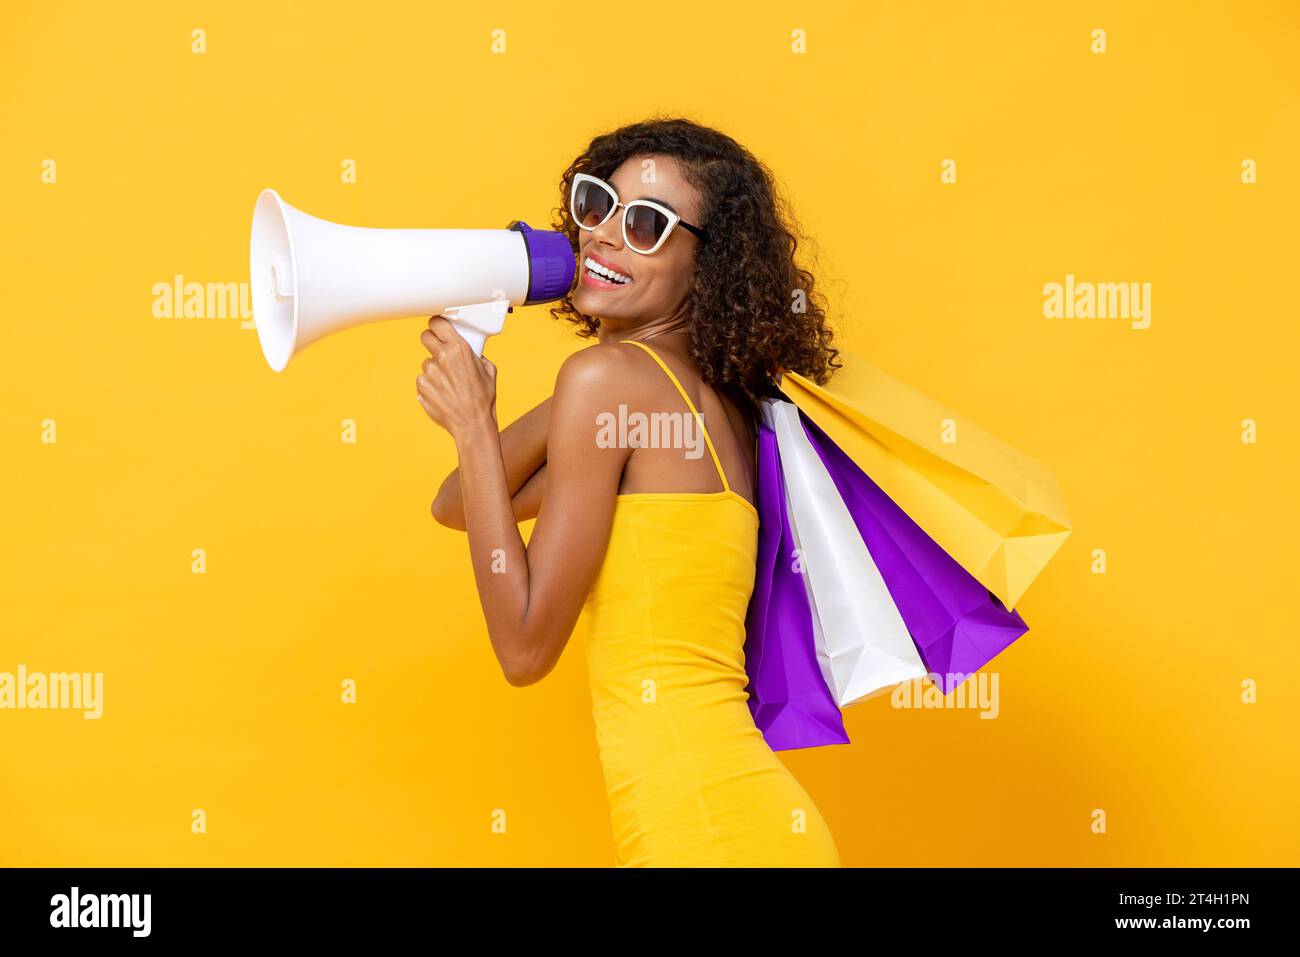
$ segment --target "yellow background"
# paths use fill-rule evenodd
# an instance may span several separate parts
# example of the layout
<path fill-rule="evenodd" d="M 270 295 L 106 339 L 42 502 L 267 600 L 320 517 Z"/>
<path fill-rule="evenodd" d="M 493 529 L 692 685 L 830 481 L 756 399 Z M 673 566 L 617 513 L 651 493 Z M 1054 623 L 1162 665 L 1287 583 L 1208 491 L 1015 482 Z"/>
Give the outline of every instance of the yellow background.
<path fill-rule="evenodd" d="M 0 670 L 104 671 L 106 713 L 0 711 L 0 865 L 608 865 L 614 858 L 578 631 L 553 675 L 525 690 L 504 683 L 485 638 L 462 535 L 434 525 L 427 508 L 454 450 L 415 403 L 419 320 L 368 326 L 312 347 L 276 376 L 238 319 L 155 319 L 154 283 L 245 281 L 252 201 L 268 185 L 306 212 L 356 225 L 502 227 L 517 217 L 545 227 L 562 170 L 593 134 L 656 112 L 681 112 L 730 132 L 775 170 L 814 241 L 844 344 L 1056 469 L 1077 531 L 1020 605 L 1032 631 L 997 659 L 1002 712 L 892 710 L 885 696 L 846 709 L 851 745 L 781 755 L 826 815 L 848 865 L 1278 865 L 1298 863 L 1298 678 L 1296 297 L 1300 19 L 1296 3 L 661 3 L 597 9 L 571 4 L 7 3 L 0 14 L 0 185 L 5 313 L 0 351 Z M 503 422 L 543 398 L 576 339 L 531 306 L 487 349 L 499 365 Z M 1152 325 L 1043 318 L 1042 287 L 1070 273 L 1085 281 L 1152 282 Z M 358 681 L 358 704 L 339 703 L 344 678 Z M 1258 444 L 1240 441 L 1242 419 L 1258 421 Z M 1258 161 L 1258 184 L 1240 180 L 1244 158 Z M 194 808 L 207 811 L 207 834 L 190 833 Z M 807 30 L 807 54 L 791 53 L 793 29 Z M 356 420 L 358 443 L 341 442 L 341 420 Z M 42 420 L 56 420 L 57 444 L 40 442 Z M 1089 52 L 1095 28 L 1106 30 L 1108 53 Z M 956 160 L 958 183 L 939 182 L 945 158 Z M 1258 682 L 1258 704 L 1240 702 L 1245 679 Z M 195 548 L 207 551 L 207 574 L 190 572 Z M 506 30 L 507 53 L 490 53 L 495 28 Z M 1093 549 L 1106 550 L 1107 574 L 1092 573 Z M 43 160 L 56 160 L 57 183 L 41 183 Z M 1107 833 L 1091 832 L 1093 809 L 1107 812 Z M 191 53 L 191 31 L 202 28 L 208 52 Z M 506 811 L 506 834 L 492 833 L 493 810 Z M 340 182 L 349 157 L 359 181 Z"/>

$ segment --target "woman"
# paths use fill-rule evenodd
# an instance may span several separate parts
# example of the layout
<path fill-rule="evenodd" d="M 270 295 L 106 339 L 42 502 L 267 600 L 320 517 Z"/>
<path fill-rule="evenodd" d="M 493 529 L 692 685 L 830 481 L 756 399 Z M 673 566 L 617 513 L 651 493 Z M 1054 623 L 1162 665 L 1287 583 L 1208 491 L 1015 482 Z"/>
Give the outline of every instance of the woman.
<path fill-rule="evenodd" d="M 758 518 L 754 501 L 756 404 L 787 368 L 822 383 L 838 364 L 811 274 L 795 264 L 796 242 L 766 168 L 732 138 L 681 118 L 641 122 L 595 138 L 564 174 L 559 222 L 579 251 L 577 288 L 552 311 L 598 342 L 563 362 L 552 397 L 499 433 L 495 417 L 495 368 L 476 357 L 447 321 L 436 316 L 421 337 L 430 354 L 416 383 L 419 403 L 455 440 L 460 466 L 442 485 L 432 509 L 438 522 L 465 530 L 490 639 L 507 680 L 515 686 L 538 682 L 554 667 L 585 605 L 589 613 L 587 644 L 594 717 L 620 866 L 839 866 L 837 848 L 815 804 L 767 745 L 748 711 L 743 649 L 745 616 L 754 581 Z M 614 421 L 670 423 L 671 442 L 645 429 L 628 441 L 611 441 Z M 538 518 L 527 548 L 516 523 Z"/>

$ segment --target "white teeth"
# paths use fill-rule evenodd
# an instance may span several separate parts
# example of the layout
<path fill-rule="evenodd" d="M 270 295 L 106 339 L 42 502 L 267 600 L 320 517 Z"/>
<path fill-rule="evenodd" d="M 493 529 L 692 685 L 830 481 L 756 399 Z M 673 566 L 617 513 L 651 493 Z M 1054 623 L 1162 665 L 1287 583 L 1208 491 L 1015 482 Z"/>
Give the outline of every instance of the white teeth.
<path fill-rule="evenodd" d="M 626 276 L 600 264 L 589 257 L 584 259 L 584 265 L 587 270 L 595 274 L 599 277 L 622 284 L 628 283 L 632 280 Z"/>

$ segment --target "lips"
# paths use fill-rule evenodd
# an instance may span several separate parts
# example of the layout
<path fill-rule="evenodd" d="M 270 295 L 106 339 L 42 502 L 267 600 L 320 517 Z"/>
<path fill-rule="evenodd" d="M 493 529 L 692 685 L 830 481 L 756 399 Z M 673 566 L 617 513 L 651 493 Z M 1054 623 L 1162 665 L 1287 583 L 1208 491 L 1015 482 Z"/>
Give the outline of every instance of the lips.
<path fill-rule="evenodd" d="M 630 272 L 618 264 L 599 255 L 593 252 L 589 251 L 585 255 L 594 260 L 601 265 L 627 276 L 631 276 Z"/>
<path fill-rule="evenodd" d="M 584 253 L 582 264 L 583 270 L 583 283 L 601 288 L 616 288 L 629 285 L 633 282 L 633 277 L 624 269 L 612 261 L 592 252 Z"/>

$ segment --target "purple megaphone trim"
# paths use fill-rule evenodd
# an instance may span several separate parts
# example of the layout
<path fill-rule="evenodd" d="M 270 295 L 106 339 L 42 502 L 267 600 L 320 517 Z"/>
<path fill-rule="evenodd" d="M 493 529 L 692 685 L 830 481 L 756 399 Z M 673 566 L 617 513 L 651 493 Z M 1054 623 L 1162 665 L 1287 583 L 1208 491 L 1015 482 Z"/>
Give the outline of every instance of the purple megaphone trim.
<path fill-rule="evenodd" d="M 528 294 L 524 304 L 528 305 L 548 302 L 560 299 L 571 290 L 576 276 L 576 257 L 571 243 L 566 235 L 560 232 L 535 230 L 522 221 L 513 221 L 508 228 L 520 232 L 527 248 L 529 267 Z"/>

